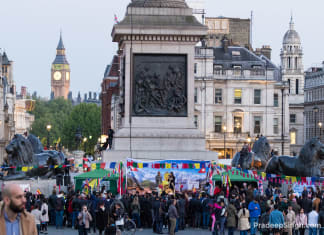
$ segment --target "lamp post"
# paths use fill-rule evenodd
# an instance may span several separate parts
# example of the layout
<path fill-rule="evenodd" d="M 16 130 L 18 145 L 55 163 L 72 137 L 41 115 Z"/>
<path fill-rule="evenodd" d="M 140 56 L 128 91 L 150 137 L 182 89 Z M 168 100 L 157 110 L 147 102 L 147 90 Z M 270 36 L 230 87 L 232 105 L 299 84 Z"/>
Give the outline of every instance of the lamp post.
<path fill-rule="evenodd" d="M 316 127 L 317 123 L 317 114 L 319 110 L 318 106 L 316 106 L 313 108 L 314 114 L 314 120 L 315 118 L 314 127 L 314 136 L 317 137 L 317 130 L 316 132 L 317 126 Z"/>
<path fill-rule="evenodd" d="M 321 139 L 322 127 L 323 123 L 321 122 L 318 123 L 318 124 L 320 132 L 320 136 L 319 134 L 320 137 L 320 141 Z"/>
<path fill-rule="evenodd" d="M 224 124 L 223 128 L 224 138 L 224 159 L 226 159 L 226 127 Z"/>
<path fill-rule="evenodd" d="M 251 139 L 250 134 L 248 134 L 248 135 L 247 141 L 250 149 L 251 146 Z"/>
<path fill-rule="evenodd" d="M 84 147 L 84 151 L 86 154 L 86 147 L 87 137 L 84 137 L 83 139 Z"/>
<path fill-rule="evenodd" d="M 47 131 L 47 150 L 49 150 L 50 146 L 50 131 L 52 127 L 49 123 L 46 127 Z"/>

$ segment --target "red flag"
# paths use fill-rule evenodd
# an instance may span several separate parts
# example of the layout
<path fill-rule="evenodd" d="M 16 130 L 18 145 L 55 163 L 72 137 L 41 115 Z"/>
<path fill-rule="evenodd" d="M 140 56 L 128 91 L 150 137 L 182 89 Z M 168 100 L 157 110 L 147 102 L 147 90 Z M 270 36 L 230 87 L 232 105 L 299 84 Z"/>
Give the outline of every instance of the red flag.
<path fill-rule="evenodd" d="M 118 168 L 119 177 L 118 182 L 117 192 L 121 195 L 123 195 L 123 171 L 122 167 L 123 165 L 121 161 Z"/>

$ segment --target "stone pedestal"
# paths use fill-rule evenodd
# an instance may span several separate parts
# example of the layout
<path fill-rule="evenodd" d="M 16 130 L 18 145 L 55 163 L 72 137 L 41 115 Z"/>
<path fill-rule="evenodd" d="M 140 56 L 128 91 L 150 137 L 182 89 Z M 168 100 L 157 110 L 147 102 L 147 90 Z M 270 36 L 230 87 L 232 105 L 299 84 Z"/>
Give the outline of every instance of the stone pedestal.
<path fill-rule="evenodd" d="M 119 46 L 121 68 L 120 81 L 120 98 L 121 102 L 120 109 L 121 116 L 119 129 L 115 131 L 113 149 L 103 152 L 103 161 L 116 161 L 123 160 L 129 157 L 152 160 L 169 159 L 217 160 L 217 153 L 205 151 L 205 139 L 203 135 L 194 125 L 194 66 L 195 46 L 207 33 L 207 27 L 200 24 L 192 14 L 192 11 L 183 0 L 164 1 L 148 0 L 144 2 L 140 0 L 135 0 L 128 6 L 125 18 L 119 23 L 115 25 L 112 33 L 113 41 L 118 42 Z"/>
<path fill-rule="evenodd" d="M 81 164 L 83 164 L 83 159 L 85 152 L 80 150 L 77 150 L 72 152 L 74 160 L 74 163 L 76 167 L 75 168 L 76 170 L 77 168 L 79 172 L 83 172 L 83 166 L 81 167 L 78 166 Z"/>

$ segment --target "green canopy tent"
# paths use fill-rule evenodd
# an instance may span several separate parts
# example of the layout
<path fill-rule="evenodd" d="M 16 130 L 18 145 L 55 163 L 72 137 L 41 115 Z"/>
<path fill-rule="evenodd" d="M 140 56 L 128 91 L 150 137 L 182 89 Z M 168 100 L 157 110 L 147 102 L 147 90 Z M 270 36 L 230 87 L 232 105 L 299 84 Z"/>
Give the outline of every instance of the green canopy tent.
<path fill-rule="evenodd" d="M 220 175 L 219 174 L 215 175 L 213 175 L 212 180 L 215 181 L 222 181 L 222 178 L 220 178 L 224 175 L 228 175 L 230 179 L 231 182 L 257 182 L 257 181 L 250 173 L 248 178 L 247 175 L 248 175 L 246 172 L 244 178 L 240 173 L 240 171 L 239 170 L 237 175 L 236 172 L 238 171 L 234 170 L 234 174 L 231 173 L 233 173 L 232 171 L 224 172 Z"/>
<path fill-rule="evenodd" d="M 93 179 L 100 179 L 100 184 L 105 185 L 107 190 L 111 191 L 113 194 L 117 194 L 117 187 L 118 175 L 113 175 L 108 177 L 108 174 L 112 175 L 112 171 L 108 171 L 103 169 L 96 169 L 76 176 L 74 177 L 75 183 L 75 190 L 81 190 L 83 182 L 88 179 L 89 181 Z"/>

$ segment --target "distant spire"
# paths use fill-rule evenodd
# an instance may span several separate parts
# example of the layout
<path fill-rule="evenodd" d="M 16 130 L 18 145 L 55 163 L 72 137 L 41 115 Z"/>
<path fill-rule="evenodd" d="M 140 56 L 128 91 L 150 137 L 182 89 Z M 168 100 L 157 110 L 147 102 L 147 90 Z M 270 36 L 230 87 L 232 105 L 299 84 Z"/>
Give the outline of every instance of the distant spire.
<path fill-rule="evenodd" d="M 57 50 L 64 50 L 65 49 L 64 46 L 62 38 L 62 32 L 60 29 L 60 38 L 57 48 Z"/>
<path fill-rule="evenodd" d="M 294 30 L 294 26 L 293 13 L 291 12 L 290 26 L 290 30 Z"/>

